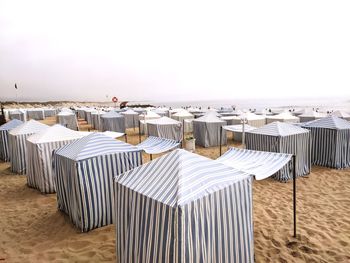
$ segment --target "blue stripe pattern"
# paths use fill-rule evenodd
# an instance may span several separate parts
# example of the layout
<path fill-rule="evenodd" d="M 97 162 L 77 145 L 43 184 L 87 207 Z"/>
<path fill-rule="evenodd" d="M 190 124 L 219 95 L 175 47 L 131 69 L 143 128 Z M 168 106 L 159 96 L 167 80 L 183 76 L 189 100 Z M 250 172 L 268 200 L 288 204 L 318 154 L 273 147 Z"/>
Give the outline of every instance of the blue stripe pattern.
<path fill-rule="evenodd" d="M 174 149 L 180 147 L 180 142 L 174 140 L 162 138 L 151 136 L 148 137 L 148 138 L 136 146 L 141 150 L 142 150 L 149 154 L 158 154 L 166 152 Z"/>
<path fill-rule="evenodd" d="M 256 180 L 261 180 L 271 176 L 277 172 L 281 169 L 291 160 L 292 156 L 291 154 L 281 153 L 277 153 L 260 151 L 256 151 L 244 149 L 234 148 L 232 147 L 223 155 L 216 160 L 219 162 L 234 168 L 245 172 L 251 174 L 255 176 Z"/>
<path fill-rule="evenodd" d="M 20 120 L 14 119 L 0 126 L 0 159 L 6 162 L 10 161 L 9 151 L 8 138 L 8 131 L 24 123 Z"/>
<path fill-rule="evenodd" d="M 250 175 L 204 157 L 181 150 L 176 150 L 153 161 L 128 172 L 116 179 L 116 248 L 117 262 L 254 262 L 253 222 L 252 213 L 252 179 Z"/>
<path fill-rule="evenodd" d="M 142 158 L 141 151 L 134 146 L 113 139 L 100 134 L 94 133 L 64 146 L 55 151 L 53 157 L 53 168 L 56 185 L 58 208 L 62 211 L 68 214 L 74 225 L 84 232 L 106 225 L 114 223 L 114 195 L 113 178 L 142 164 Z"/>

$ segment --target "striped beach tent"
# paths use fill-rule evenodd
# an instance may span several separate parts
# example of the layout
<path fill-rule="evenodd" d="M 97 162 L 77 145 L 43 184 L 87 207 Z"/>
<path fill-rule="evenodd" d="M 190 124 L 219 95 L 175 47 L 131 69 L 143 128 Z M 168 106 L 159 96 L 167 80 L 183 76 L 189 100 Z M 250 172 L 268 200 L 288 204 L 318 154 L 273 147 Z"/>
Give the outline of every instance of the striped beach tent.
<path fill-rule="evenodd" d="M 27 112 L 27 119 L 29 120 L 33 119 L 34 120 L 44 120 L 45 116 L 44 114 L 44 110 L 42 109 L 36 108 L 38 109 L 27 109 L 26 114 Z"/>
<path fill-rule="evenodd" d="M 115 179 L 115 204 L 116 248 L 117 262 L 254 262 L 253 220 L 252 213 L 252 179 L 250 175 L 207 158 L 179 149 L 123 174 Z"/>
<path fill-rule="evenodd" d="M 110 112 L 104 114 L 100 116 L 102 131 L 112 131 L 124 133 L 126 132 L 125 123 L 125 117 L 119 113 L 118 113 L 114 111 L 110 111 Z"/>
<path fill-rule="evenodd" d="M 187 111 L 187 110 L 182 109 L 178 111 L 171 115 L 172 120 L 173 119 L 181 122 L 186 119 L 194 119 L 194 115 Z"/>
<path fill-rule="evenodd" d="M 324 118 L 307 123 L 303 124 L 303 128 L 310 130 L 311 136 L 312 147 L 311 156 L 312 164 L 317 165 L 340 169 L 350 167 L 350 122 L 335 116 L 329 116 Z"/>
<path fill-rule="evenodd" d="M 308 130 L 299 127 L 288 123 L 274 122 L 248 132 L 245 134 L 246 148 L 250 150 L 265 151 L 269 152 L 286 153 L 296 155 L 296 176 L 302 176 L 310 173 L 311 167 L 311 163 L 310 134 Z M 288 164 L 273 176 L 276 179 L 280 181 L 286 181 L 292 178 L 292 174 L 293 164 Z"/>
<path fill-rule="evenodd" d="M 22 124 L 24 122 L 16 119 L 14 119 L 0 126 L 0 159 L 6 162 L 7 162 L 10 160 L 9 155 L 8 136 L 8 134 L 9 130 L 13 129 Z"/>
<path fill-rule="evenodd" d="M 25 111 L 21 110 L 13 110 L 9 111 L 9 118 L 10 120 L 17 119 L 22 121 L 26 121 L 26 116 Z"/>
<path fill-rule="evenodd" d="M 66 145 L 54 151 L 53 160 L 53 165 L 54 177 L 56 181 L 56 188 L 58 208 L 62 211 L 68 214 L 74 225 L 84 232 L 113 223 L 114 221 L 114 193 L 113 178 L 142 164 L 141 150 L 136 147 L 126 143 L 112 139 L 102 134 L 97 133 L 93 133 L 87 136 Z"/>
<path fill-rule="evenodd" d="M 278 121 L 279 122 L 292 123 L 296 123 L 300 122 L 300 119 L 298 117 L 294 116 L 289 112 L 283 112 L 276 115 L 268 116 L 266 118 L 266 124 L 267 124 Z"/>
<path fill-rule="evenodd" d="M 193 135 L 196 140 L 196 145 L 199 145 L 205 147 L 219 146 L 221 141 L 222 144 L 226 144 L 227 139 L 226 132 L 223 132 L 221 128 L 222 126 L 226 125 L 226 122 L 217 117 L 212 113 L 210 113 L 192 121 L 193 125 Z"/>
<path fill-rule="evenodd" d="M 35 188 L 44 193 L 55 193 L 56 189 L 52 171 L 52 151 L 62 146 L 87 135 L 87 134 L 72 130 L 57 124 L 28 137 L 26 142 L 27 144 L 27 156 L 26 165 L 27 183 L 29 187 Z"/>
<path fill-rule="evenodd" d="M 125 116 L 125 122 L 126 128 L 134 128 L 138 127 L 139 113 L 131 109 L 129 109 L 125 111 L 121 113 L 121 114 Z"/>
<path fill-rule="evenodd" d="M 144 113 L 139 115 L 139 134 L 147 134 L 147 121 L 154 119 L 158 119 L 162 117 L 156 113 L 151 111 L 148 111 Z"/>
<path fill-rule="evenodd" d="M 162 117 L 169 117 L 170 114 L 168 109 L 164 108 L 157 108 L 153 110 L 152 111 L 156 113 Z"/>
<path fill-rule="evenodd" d="M 92 112 L 91 114 L 92 124 L 91 124 L 93 129 L 98 130 L 102 130 L 101 120 L 101 116 L 107 112 L 101 111 L 103 110 L 99 110 L 95 112 Z"/>
<path fill-rule="evenodd" d="M 147 130 L 148 136 L 152 136 L 157 137 L 169 139 L 177 141 L 181 141 L 183 136 L 182 129 L 182 123 L 173 119 L 166 117 L 162 117 L 158 119 L 148 120 L 147 123 Z"/>
<path fill-rule="evenodd" d="M 66 127 L 72 130 L 78 130 L 78 122 L 75 114 L 67 111 L 63 111 L 57 114 L 57 123 L 61 124 L 61 125 Z"/>
<path fill-rule="evenodd" d="M 8 135 L 9 149 L 9 153 L 11 164 L 11 171 L 15 173 L 22 174 L 26 174 L 26 156 L 27 152 L 26 143 L 26 139 L 31 135 L 40 132 L 50 127 L 46 125 L 34 120 L 29 121 L 24 123 L 9 131 Z"/>

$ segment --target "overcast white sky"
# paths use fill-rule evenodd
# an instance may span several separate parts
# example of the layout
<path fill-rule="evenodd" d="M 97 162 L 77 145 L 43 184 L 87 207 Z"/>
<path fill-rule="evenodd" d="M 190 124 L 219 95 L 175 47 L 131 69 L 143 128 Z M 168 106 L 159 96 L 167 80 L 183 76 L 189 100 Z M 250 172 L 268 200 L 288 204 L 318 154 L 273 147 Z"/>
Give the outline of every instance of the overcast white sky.
<path fill-rule="evenodd" d="M 327 96 L 338 95 L 350 98 L 350 1 L 306 1 L 214 1 L 210 3 L 199 1 L 166 1 L 64 0 L 55 1 L 45 0 L 0 0 L 0 99 L 15 99 L 14 82 L 19 86 L 18 93 L 20 100 L 86 100 L 101 101 L 106 99 L 106 95 L 118 97 L 122 100 L 203 100 L 241 98 L 303 96 Z"/>

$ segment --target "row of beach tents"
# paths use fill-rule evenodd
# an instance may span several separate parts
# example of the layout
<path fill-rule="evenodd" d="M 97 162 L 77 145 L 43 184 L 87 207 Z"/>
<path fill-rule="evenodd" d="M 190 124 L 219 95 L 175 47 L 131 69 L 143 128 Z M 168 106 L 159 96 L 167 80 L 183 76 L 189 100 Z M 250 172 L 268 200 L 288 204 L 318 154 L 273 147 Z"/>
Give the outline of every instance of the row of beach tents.
<path fill-rule="evenodd" d="M 177 262 L 208 261 L 239 262 L 254 262 L 254 251 L 252 206 L 252 177 L 263 179 L 272 175 L 276 180 L 285 181 L 291 179 L 293 169 L 298 177 L 310 172 L 311 164 L 322 165 L 335 168 L 346 168 L 350 166 L 350 122 L 335 116 L 331 116 L 297 125 L 283 122 L 274 122 L 254 128 L 246 132 L 246 149 L 238 149 L 232 148 L 216 161 L 182 150 L 175 150 L 146 164 L 142 164 L 142 150 L 138 147 L 109 137 L 102 133 L 80 132 L 60 125 L 48 126 L 33 120 L 25 122 L 16 119 L 0 126 L 0 158 L 11 163 L 11 170 L 15 173 L 26 174 L 28 186 L 38 189 L 42 193 L 56 193 L 58 209 L 69 215 L 72 222 L 83 232 L 112 223 L 116 223 L 116 248 L 118 261 L 139 262 L 147 262 L 151 259 L 163 262 L 173 261 Z M 192 120 L 194 137 L 200 141 L 220 143 L 224 140 L 223 128 L 228 124 L 213 113 Z M 146 123 L 148 132 L 156 132 L 162 136 L 177 136 L 181 140 L 181 122 L 164 116 Z M 178 129 L 158 129 L 156 120 L 163 123 L 175 125 Z"/>

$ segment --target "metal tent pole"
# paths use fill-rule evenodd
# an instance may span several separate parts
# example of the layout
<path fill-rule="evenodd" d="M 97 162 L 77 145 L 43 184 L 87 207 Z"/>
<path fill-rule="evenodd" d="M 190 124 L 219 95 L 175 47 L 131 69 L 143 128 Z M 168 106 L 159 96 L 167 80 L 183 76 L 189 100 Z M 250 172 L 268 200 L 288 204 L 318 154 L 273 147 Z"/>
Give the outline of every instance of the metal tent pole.
<path fill-rule="evenodd" d="M 293 237 L 296 238 L 296 157 L 297 156 L 293 155 L 293 214 L 294 226 L 294 230 Z"/>
<path fill-rule="evenodd" d="M 220 148 L 220 157 L 222 154 L 222 131 L 223 129 L 221 125 L 220 128 L 220 140 L 219 138 L 220 142 L 219 140 L 220 145 L 219 150 Z"/>

